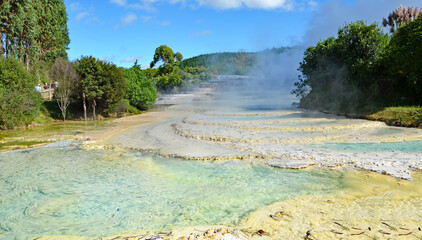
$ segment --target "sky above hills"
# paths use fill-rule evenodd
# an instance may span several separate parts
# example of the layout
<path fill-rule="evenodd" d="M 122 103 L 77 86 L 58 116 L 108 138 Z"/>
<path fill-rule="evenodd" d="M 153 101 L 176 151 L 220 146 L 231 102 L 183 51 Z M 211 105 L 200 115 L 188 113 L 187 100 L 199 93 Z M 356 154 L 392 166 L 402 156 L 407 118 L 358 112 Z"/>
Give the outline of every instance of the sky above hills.
<path fill-rule="evenodd" d="M 299 45 L 308 46 L 319 40 L 335 34 L 338 28 L 347 22 L 363 19 L 369 23 L 376 21 L 381 22 L 382 18 L 401 4 L 407 6 L 411 5 L 421 7 L 421 0 L 261 0 L 65 0 L 69 20 L 68 24 L 71 41 L 68 52 L 70 61 L 76 59 L 83 55 L 89 55 L 112 62 L 119 66 L 130 67 L 137 58 L 144 69 L 151 61 L 156 47 L 163 44 L 167 45 L 175 51 L 179 51 L 187 58 L 206 53 L 229 51 L 254 51 L 274 47 Z"/>

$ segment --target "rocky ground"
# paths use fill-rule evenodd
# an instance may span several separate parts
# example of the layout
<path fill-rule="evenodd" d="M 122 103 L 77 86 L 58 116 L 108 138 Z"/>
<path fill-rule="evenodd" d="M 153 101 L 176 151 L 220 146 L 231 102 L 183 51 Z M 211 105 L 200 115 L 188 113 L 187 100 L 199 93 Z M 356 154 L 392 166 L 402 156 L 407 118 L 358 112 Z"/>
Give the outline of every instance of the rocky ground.
<path fill-rule="evenodd" d="M 342 166 L 349 166 L 359 169 L 365 169 L 391 175 L 398 178 L 411 179 L 409 170 L 422 170 L 422 145 L 420 152 L 407 152 L 390 150 L 382 151 L 354 151 L 326 149 L 318 147 L 324 144 L 343 143 L 372 143 L 418 141 L 422 141 L 422 130 L 418 129 L 390 127 L 383 123 L 352 119 L 306 111 L 290 110 L 228 113 L 224 110 L 216 111 L 207 111 L 207 105 L 197 105 L 178 105 L 169 107 L 162 116 L 159 121 L 132 128 L 128 131 L 121 132 L 103 141 L 99 141 L 94 144 L 109 148 L 125 148 L 158 153 L 163 156 L 178 157 L 195 160 L 218 160 L 241 159 L 254 161 L 276 167 L 289 168 L 304 168 L 308 166 L 318 165 L 327 167 Z"/>

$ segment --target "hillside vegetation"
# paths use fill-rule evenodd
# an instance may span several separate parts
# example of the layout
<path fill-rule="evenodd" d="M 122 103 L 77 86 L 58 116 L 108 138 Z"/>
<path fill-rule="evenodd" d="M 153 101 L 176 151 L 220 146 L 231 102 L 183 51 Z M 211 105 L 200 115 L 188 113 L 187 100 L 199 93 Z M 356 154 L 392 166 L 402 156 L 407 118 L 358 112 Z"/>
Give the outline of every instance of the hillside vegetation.
<path fill-rule="evenodd" d="M 384 18 L 384 26 L 390 26 L 391 35 L 384 33 L 381 26 L 374 23 L 369 25 L 362 21 L 355 22 L 347 24 L 339 29 L 336 37 L 331 37 L 320 41 L 314 46 L 307 48 L 299 68 L 301 74 L 295 84 L 296 88 L 292 93 L 301 97 L 300 107 L 348 115 L 369 116 L 370 119 L 382 119 L 387 122 L 405 126 L 416 126 L 420 118 L 420 114 L 413 114 L 415 107 L 410 108 L 409 114 L 403 114 L 402 108 L 395 109 L 386 107 L 411 106 L 422 106 L 422 18 L 418 17 L 422 11 L 411 7 L 407 8 L 399 7 L 389 16 L 388 20 Z M 373 113 L 387 109 L 381 113 L 373 115 Z"/>
<path fill-rule="evenodd" d="M 247 52 L 243 51 L 235 52 L 228 52 L 218 53 L 204 54 L 181 61 L 180 67 L 183 69 L 187 68 L 204 67 L 208 69 L 214 74 L 221 75 L 248 75 L 251 69 L 256 62 L 258 54 L 273 53 L 280 54 L 284 52 L 290 48 L 283 47 L 279 47 L 257 52 Z"/>

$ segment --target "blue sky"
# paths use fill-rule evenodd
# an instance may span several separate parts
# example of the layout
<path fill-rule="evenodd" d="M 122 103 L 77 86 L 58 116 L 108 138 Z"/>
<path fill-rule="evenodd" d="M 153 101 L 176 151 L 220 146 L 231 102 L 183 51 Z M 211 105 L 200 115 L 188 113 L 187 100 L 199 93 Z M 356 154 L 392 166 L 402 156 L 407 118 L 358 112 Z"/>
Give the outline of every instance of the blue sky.
<path fill-rule="evenodd" d="M 184 59 L 204 53 L 241 50 L 254 51 L 273 47 L 297 45 L 304 42 L 313 30 L 315 39 L 321 38 L 331 34 L 346 21 L 360 17 L 366 19 L 365 12 L 359 4 L 367 4 L 364 2 L 384 2 L 380 0 L 250 0 L 65 0 L 69 20 L 68 24 L 71 41 L 68 52 L 70 60 L 76 59 L 83 55 L 89 55 L 112 62 L 119 66 L 130 67 L 136 58 L 145 67 L 152 59 L 155 48 L 164 43 L 174 50 L 183 53 Z M 400 0 L 385 0 L 388 6 L 383 5 L 382 10 L 376 19 L 389 13 Z M 374 18 L 373 13 L 368 13 L 368 19 Z M 322 21 L 317 27 L 315 23 Z M 319 36 L 323 32 L 327 34 Z"/>

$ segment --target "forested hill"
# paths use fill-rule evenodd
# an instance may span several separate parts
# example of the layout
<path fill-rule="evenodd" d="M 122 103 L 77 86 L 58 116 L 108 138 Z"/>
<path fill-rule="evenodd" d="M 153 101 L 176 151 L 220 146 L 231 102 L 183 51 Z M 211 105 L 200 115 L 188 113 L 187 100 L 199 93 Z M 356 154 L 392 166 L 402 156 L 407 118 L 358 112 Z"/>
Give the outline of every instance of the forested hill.
<path fill-rule="evenodd" d="M 263 54 L 267 53 L 280 54 L 284 52 L 289 48 L 286 47 L 281 47 L 277 48 L 268 49 L 258 52 L 246 52 L 242 51 L 236 52 L 226 52 L 218 53 L 204 54 L 187 59 L 183 60 L 180 65 L 180 68 L 183 69 L 189 67 L 195 67 L 202 66 L 208 68 L 216 74 L 227 74 L 246 75 L 254 64 L 257 58 L 258 54 Z"/>

